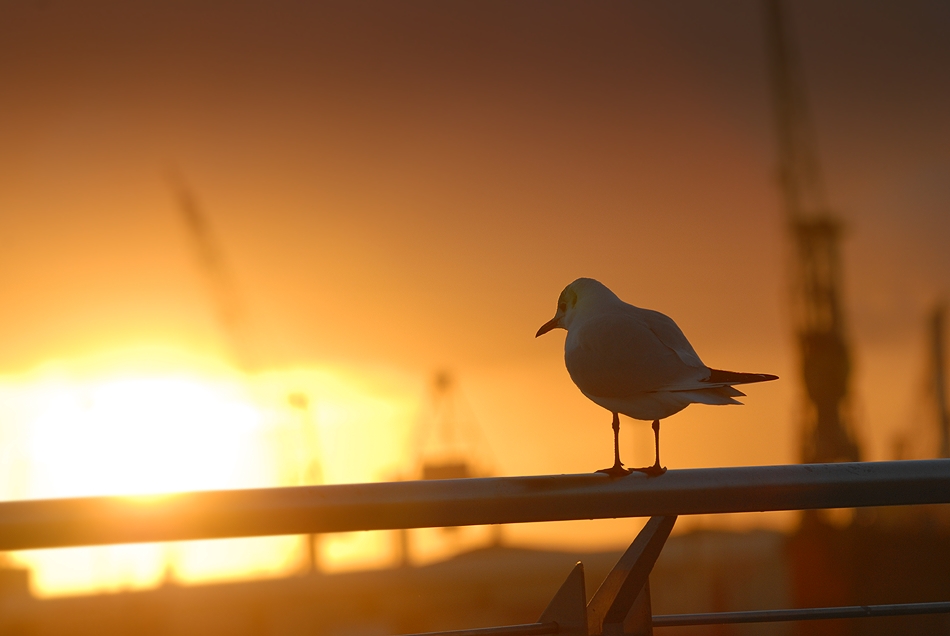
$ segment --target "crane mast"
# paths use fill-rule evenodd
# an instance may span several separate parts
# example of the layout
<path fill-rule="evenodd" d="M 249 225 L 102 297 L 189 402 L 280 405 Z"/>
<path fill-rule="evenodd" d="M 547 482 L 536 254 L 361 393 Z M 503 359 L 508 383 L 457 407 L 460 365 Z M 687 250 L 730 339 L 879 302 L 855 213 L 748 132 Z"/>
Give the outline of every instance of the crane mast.
<path fill-rule="evenodd" d="M 790 269 L 791 297 L 805 402 L 801 457 L 804 463 L 859 461 L 860 455 L 848 409 L 851 362 L 841 298 L 842 270 L 840 251 L 842 224 L 829 208 L 817 154 L 813 124 L 808 110 L 802 75 L 779 0 L 765 0 L 771 81 L 779 155 L 779 180 L 788 230 L 792 244 Z"/>
<path fill-rule="evenodd" d="M 931 371 L 930 376 L 933 404 L 935 408 L 939 435 L 939 442 L 938 457 L 945 458 L 950 458 L 950 410 L 946 388 L 947 378 L 945 353 L 945 338 L 946 306 L 941 302 L 933 310 L 930 319 Z"/>

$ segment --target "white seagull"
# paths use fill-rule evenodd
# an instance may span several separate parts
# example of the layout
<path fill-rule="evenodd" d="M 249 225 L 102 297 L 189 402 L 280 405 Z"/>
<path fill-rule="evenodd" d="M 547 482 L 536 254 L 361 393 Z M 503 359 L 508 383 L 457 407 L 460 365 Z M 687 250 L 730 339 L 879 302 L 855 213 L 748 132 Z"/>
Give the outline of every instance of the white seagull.
<path fill-rule="evenodd" d="M 559 295 L 556 316 L 538 329 L 536 337 L 556 328 L 566 329 L 565 362 L 571 378 L 584 395 L 613 414 L 614 466 L 600 471 L 612 476 L 628 475 L 635 470 L 654 476 L 662 475 L 667 469 L 659 465 L 659 420 L 679 412 L 691 403 L 718 405 L 742 404 L 733 398 L 745 396 L 733 385 L 775 380 L 775 375 L 732 372 L 708 368 L 701 360 L 683 333 L 673 320 L 664 314 L 625 303 L 603 284 L 591 278 L 580 278 L 568 285 Z M 653 466 L 635 469 L 624 468 L 619 455 L 619 417 L 621 413 L 635 419 L 653 421 L 656 458 Z"/>

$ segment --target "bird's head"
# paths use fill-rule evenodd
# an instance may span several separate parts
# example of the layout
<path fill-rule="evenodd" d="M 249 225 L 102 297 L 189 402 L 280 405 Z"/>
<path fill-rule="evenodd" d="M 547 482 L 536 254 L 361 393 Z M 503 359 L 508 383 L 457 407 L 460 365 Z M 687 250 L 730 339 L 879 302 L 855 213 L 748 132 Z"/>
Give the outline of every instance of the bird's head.
<path fill-rule="evenodd" d="M 536 338 L 556 328 L 568 329 L 577 314 L 578 309 L 595 302 L 599 299 L 608 297 L 612 300 L 617 300 L 616 296 L 605 286 L 594 279 L 586 278 L 581 278 L 574 281 L 563 290 L 559 296 L 556 314 L 552 319 L 540 327 L 536 335 Z"/>

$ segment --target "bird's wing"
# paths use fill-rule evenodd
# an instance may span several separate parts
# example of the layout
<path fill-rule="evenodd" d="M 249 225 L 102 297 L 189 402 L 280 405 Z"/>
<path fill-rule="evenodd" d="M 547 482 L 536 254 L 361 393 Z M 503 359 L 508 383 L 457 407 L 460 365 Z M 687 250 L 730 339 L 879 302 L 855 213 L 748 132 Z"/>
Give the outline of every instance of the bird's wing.
<path fill-rule="evenodd" d="M 674 351 L 679 358 L 688 366 L 706 369 L 706 367 L 697 354 L 679 327 L 671 318 L 660 312 L 638 308 L 646 325 L 664 345 Z"/>
<path fill-rule="evenodd" d="M 770 374 L 742 373 L 712 369 L 705 366 L 676 323 L 666 315 L 652 310 L 638 310 L 642 312 L 649 327 L 662 343 L 671 348 L 686 365 L 705 370 L 701 376 L 688 379 L 682 378 L 676 383 L 658 390 L 679 391 L 689 391 L 715 389 L 718 396 L 740 397 L 746 395 L 733 387 L 733 385 L 768 381 L 778 377 Z"/>
<path fill-rule="evenodd" d="M 708 372 L 676 325 L 667 317 L 667 325 L 653 317 L 631 312 L 614 312 L 593 317 L 570 329 L 565 348 L 565 362 L 573 381 L 586 395 L 609 398 L 624 398 L 659 390 L 669 390 L 673 387 L 694 387 Z M 652 323 L 660 324 L 655 330 Z"/>

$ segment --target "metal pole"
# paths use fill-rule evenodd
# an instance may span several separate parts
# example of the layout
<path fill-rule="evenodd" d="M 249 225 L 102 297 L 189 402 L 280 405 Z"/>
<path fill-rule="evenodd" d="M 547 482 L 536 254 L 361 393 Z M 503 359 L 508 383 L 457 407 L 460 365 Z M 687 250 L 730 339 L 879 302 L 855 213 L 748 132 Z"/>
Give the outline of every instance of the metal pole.
<path fill-rule="evenodd" d="M 600 474 L 492 478 L 337 485 L 186 493 L 143 497 L 110 497 L 0 502 L 0 551 L 86 545 L 407 528 L 516 523 L 584 519 L 921 504 L 950 503 L 950 459 L 931 460 L 674 470 L 654 479 L 638 473 L 617 479 Z"/>
<path fill-rule="evenodd" d="M 929 603 L 917 603 L 794 609 L 727 612 L 668 615 L 658 615 L 653 617 L 653 627 L 664 627 L 769 622 L 779 622 L 813 620 L 857 618 L 944 613 L 950 613 L 950 602 L 933 602 Z"/>
<path fill-rule="evenodd" d="M 506 626 L 437 632 L 429 632 L 417 634 L 405 635 L 408 636 L 536 636 L 559 633 L 559 625 L 555 622 L 548 622 Z"/>

